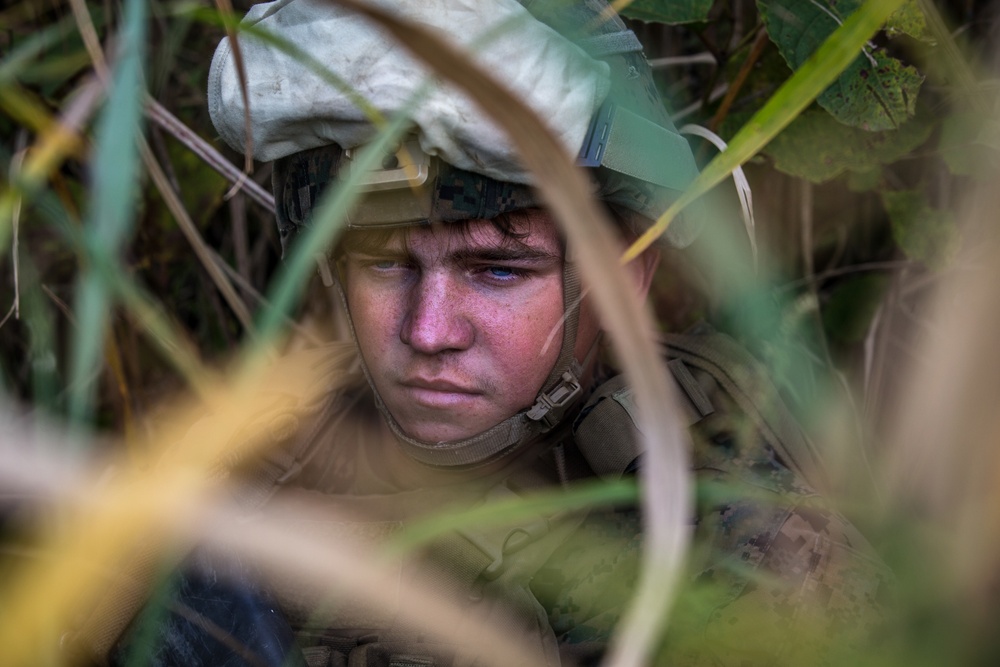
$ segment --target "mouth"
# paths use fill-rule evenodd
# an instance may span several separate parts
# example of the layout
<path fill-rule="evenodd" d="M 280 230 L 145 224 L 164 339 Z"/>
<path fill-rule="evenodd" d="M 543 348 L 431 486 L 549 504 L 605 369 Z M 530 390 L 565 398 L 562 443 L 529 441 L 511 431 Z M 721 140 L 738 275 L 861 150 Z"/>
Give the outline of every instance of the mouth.
<path fill-rule="evenodd" d="M 482 396 L 482 392 L 473 387 L 444 379 L 406 378 L 399 383 L 409 401 L 426 409 L 439 410 L 469 409 L 473 407 Z"/>
<path fill-rule="evenodd" d="M 401 380 L 400 384 L 405 387 L 413 390 L 451 394 L 478 395 L 482 393 L 477 389 L 443 379 L 408 378 Z"/>

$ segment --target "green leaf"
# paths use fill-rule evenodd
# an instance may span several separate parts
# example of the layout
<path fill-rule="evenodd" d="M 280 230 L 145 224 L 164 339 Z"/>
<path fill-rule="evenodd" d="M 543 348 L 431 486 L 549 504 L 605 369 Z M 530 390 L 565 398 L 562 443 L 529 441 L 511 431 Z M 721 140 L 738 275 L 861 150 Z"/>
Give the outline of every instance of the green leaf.
<path fill-rule="evenodd" d="M 933 41 L 933 37 L 930 35 L 925 17 L 918 0 L 908 0 L 886 20 L 885 33 L 891 38 L 904 34 L 926 42 Z"/>
<path fill-rule="evenodd" d="M 143 108 L 142 70 L 146 48 L 147 3 L 143 0 L 128 0 L 124 3 L 123 26 L 110 96 L 99 117 L 95 133 L 93 193 L 87 214 L 86 243 L 98 263 L 116 264 L 118 251 L 129 233 L 135 217 L 135 196 L 139 187 L 139 155 L 137 143 Z M 99 368 L 111 300 L 108 287 L 97 270 L 92 267 L 83 272 L 75 304 L 78 331 L 73 352 L 70 380 L 70 417 L 81 422 L 89 415 L 94 395 L 94 379 Z"/>
<path fill-rule="evenodd" d="M 871 55 L 873 62 L 861 56 L 817 99 L 818 103 L 842 123 L 872 131 L 895 129 L 904 123 L 906 119 L 914 114 L 917 96 L 924 77 L 915 69 L 879 51 Z"/>
<path fill-rule="evenodd" d="M 622 256 L 622 261 L 630 261 L 647 248 L 663 233 L 678 213 L 730 175 L 735 168 L 751 159 L 796 118 L 815 98 L 853 59 L 853 55 L 884 23 L 887 16 L 901 4 L 901 0 L 868 0 L 863 7 L 848 19 L 779 89 L 731 140 L 727 149 L 715 157 L 685 191 L 656 222 L 631 245 Z"/>
<path fill-rule="evenodd" d="M 924 262 L 930 268 L 941 269 L 947 266 L 957 252 L 959 243 L 958 230 L 951 212 L 931 208 L 920 191 L 883 192 L 883 203 L 889 216 L 894 240 L 909 258 Z"/>
<path fill-rule="evenodd" d="M 884 164 L 893 162 L 925 142 L 931 134 L 932 126 L 921 118 L 913 119 L 898 129 L 880 132 L 868 132 L 841 124 L 823 111 L 813 109 L 803 113 L 770 143 L 765 152 L 775 161 L 775 167 L 786 173 L 818 183 L 832 179 L 849 170 L 855 172 L 868 172 Z"/>
<path fill-rule="evenodd" d="M 842 123 L 872 131 L 895 129 L 914 113 L 916 100 L 923 77 L 913 68 L 879 51 L 871 53 L 869 47 L 861 46 L 862 52 L 818 98 L 818 103 Z M 758 7 L 770 37 L 793 70 L 797 70 L 860 4 L 856 0 L 818 0 L 805 2 L 800 0 L 758 0 Z"/>
<path fill-rule="evenodd" d="M 645 21 L 676 24 L 706 21 L 714 0 L 635 0 L 621 10 L 622 14 L 628 18 Z"/>

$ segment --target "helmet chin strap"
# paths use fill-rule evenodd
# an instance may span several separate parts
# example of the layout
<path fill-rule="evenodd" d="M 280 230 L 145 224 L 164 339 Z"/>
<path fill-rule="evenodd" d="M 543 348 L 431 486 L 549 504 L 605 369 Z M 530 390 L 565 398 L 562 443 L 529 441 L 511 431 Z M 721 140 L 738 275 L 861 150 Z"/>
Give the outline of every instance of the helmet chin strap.
<path fill-rule="evenodd" d="M 374 394 L 377 407 L 404 451 L 412 458 L 424 464 L 443 468 L 458 467 L 474 467 L 492 462 L 520 448 L 558 425 L 582 395 L 581 376 L 584 368 L 574 357 L 579 321 L 581 285 L 575 265 L 566 259 L 563 270 L 563 304 L 566 313 L 560 352 L 552 369 L 533 405 L 476 435 L 460 440 L 433 443 L 414 439 L 406 434 L 386 406 L 377 389 L 363 355 L 359 355 L 365 377 Z M 342 280 L 334 281 L 347 315 L 351 335 L 357 346 L 358 340 Z M 598 344 L 596 340 L 588 353 L 586 363 L 591 359 Z"/>

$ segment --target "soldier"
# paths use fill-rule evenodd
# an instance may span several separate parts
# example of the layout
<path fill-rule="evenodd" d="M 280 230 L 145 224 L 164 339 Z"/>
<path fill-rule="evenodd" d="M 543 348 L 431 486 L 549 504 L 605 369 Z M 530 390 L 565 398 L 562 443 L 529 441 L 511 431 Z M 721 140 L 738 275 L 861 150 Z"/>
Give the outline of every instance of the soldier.
<path fill-rule="evenodd" d="M 468 102 L 441 97 L 415 107 L 416 133 L 365 178 L 369 192 L 348 219 L 348 231 L 323 261 L 324 272 L 343 299 L 361 365 L 355 385 L 330 397 L 305 431 L 253 471 L 290 492 L 359 500 L 391 509 L 349 530 L 361 534 L 439 506 L 441 497 L 506 497 L 594 478 L 633 475 L 641 463 L 631 395 L 621 376 L 598 355 L 601 322 L 581 288 L 562 235 L 515 159 L 505 157 Z M 668 336 L 665 352 L 691 422 L 696 478 L 710 491 L 700 495 L 692 569 L 693 593 L 682 605 L 664 650 L 681 664 L 836 660 L 839 649 L 854 650 L 880 614 L 886 574 L 866 543 L 840 516 L 818 504 L 806 479 L 811 449 L 755 363 L 729 339 L 704 329 L 684 336 Z M 636 38 L 602 1 L 581 2 L 550 16 L 526 2 L 538 15 L 499 57 L 516 88 L 521 57 L 538 83 L 526 96 L 549 116 L 593 174 L 596 194 L 618 226 L 623 248 L 670 204 L 696 174 L 693 157 L 663 108 Z M 585 664 L 600 658 L 635 582 L 642 530 L 637 508 L 620 507 L 493 529 L 459 531 L 424 550 L 422 558 L 444 572 L 442 585 L 523 636 L 545 664 Z M 149 649 L 153 664 L 425 665 L 457 662 L 455 649 L 426 642 L 361 605 L 331 606 L 287 582 L 219 584 L 209 564 L 195 560 L 186 567 L 176 598 L 244 647 L 238 651 L 184 614 L 167 615 Z M 289 61 L 278 50 L 244 45 L 258 158 L 273 159 L 278 223 L 284 247 L 291 248 L 324 189 L 347 174 L 370 127 L 355 105 L 323 99 L 331 86 L 285 68 Z M 251 19 L 293 41 L 327 35 L 348 57 L 341 76 L 390 110 L 406 96 L 392 86 L 415 77 L 410 60 L 394 60 L 377 32 L 358 28 L 358 17 L 323 3 L 295 0 L 255 7 Z M 242 150 L 243 110 L 236 101 L 238 85 L 224 44 L 213 63 L 210 97 L 215 122 L 224 138 Z M 645 297 L 660 256 L 652 248 L 626 268 L 635 291 Z M 568 26 L 585 35 L 578 43 L 590 54 L 561 48 L 534 62 L 526 53 L 539 40 L 560 41 Z M 469 13 L 465 3 L 454 16 L 495 19 L 526 12 L 511 1 Z M 428 11 L 406 8 L 420 20 L 448 22 L 455 2 Z M 667 152 L 669 166 L 650 172 L 641 150 Z M 683 246 L 695 233 L 689 221 L 672 229 L 668 240 Z M 112 654 L 121 662 L 138 640 L 127 635 Z M 551 84 L 577 71 L 572 86 Z M 316 92 L 306 105 L 303 90 Z"/>

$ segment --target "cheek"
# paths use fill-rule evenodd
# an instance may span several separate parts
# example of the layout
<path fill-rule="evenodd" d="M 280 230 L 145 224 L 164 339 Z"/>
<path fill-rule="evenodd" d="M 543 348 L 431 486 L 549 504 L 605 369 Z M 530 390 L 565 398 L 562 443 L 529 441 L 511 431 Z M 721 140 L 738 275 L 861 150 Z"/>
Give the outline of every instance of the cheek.
<path fill-rule="evenodd" d="M 562 309 L 561 288 L 553 294 L 548 294 L 539 301 L 532 301 L 533 308 L 525 309 L 521 303 L 507 309 L 497 309 L 493 315 L 493 337 L 496 342 L 496 357 L 505 368 L 503 375 L 512 395 L 517 396 L 516 402 L 520 403 L 519 408 L 531 403 L 537 395 L 558 357 L 562 341 Z"/>
<path fill-rule="evenodd" d="M 381 293 L 364 284 L 359 285 L 356 281 L 348 285 L 345 291 L 350 312 L 358 343 L 366 359 L 377 358 L 377 353 L 374 357 L 371 353 L 384 347 L 384 340 L 391 331 L 394 323 L 398 318 L 398 305 L 389 295 Z"/>

